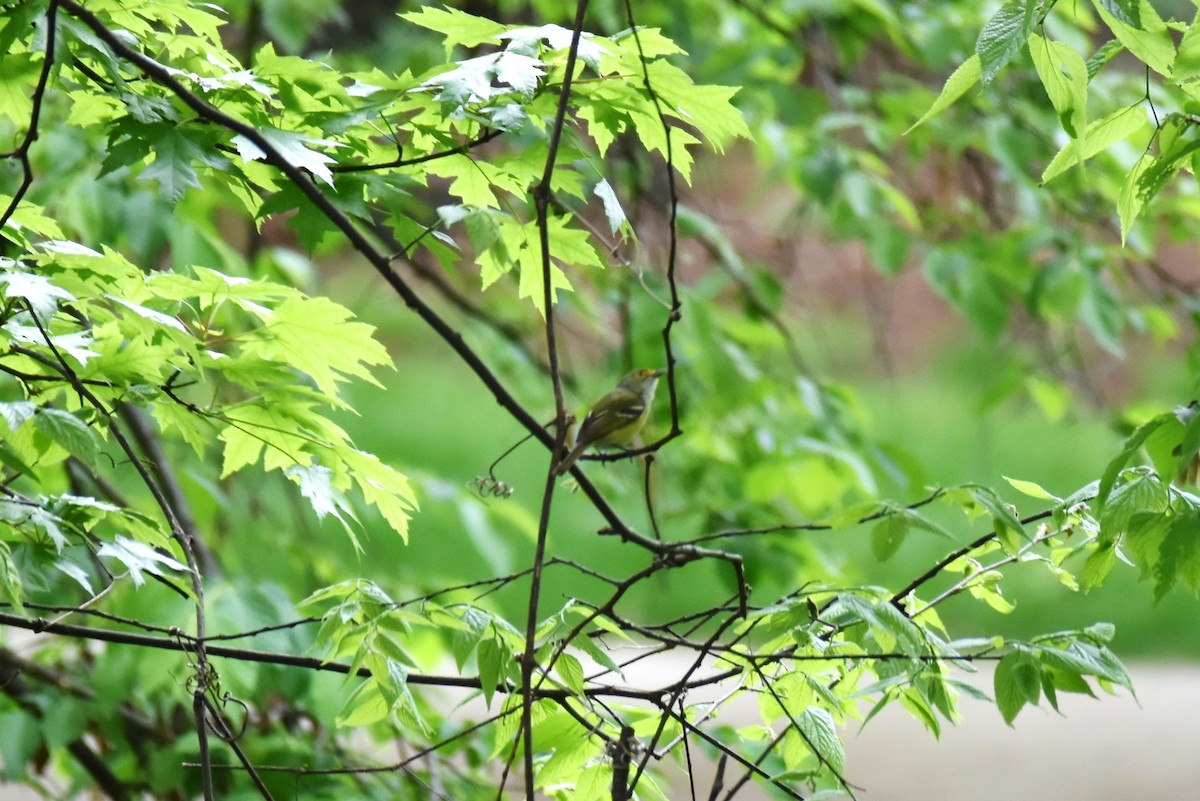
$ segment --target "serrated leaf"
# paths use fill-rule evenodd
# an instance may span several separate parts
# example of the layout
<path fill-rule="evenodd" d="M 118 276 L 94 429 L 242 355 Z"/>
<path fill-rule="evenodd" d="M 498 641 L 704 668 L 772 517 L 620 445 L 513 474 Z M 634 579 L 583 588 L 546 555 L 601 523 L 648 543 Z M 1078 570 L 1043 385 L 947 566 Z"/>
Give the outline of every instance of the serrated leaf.
<path fill-rule="evenodd" d="M 70 292 L 55 285 L 45 276 L 24 272 L 0 272 L 0 285 L 6 298 L 23 298 L 31 307 L 39 322 L 46 326 L 57 309 L 59 301 L 71 302 L 76 299 Z"/>
<path fill-rule="evenodd" d="M 1074 139 L 1060 150 L 1046 167 L 1041 177 L 1043 183 L 1047 182 L 1067 170 L 1075 163 L 1085 161 L 1115 143 L 1124 140 L 1147 127 L 1150 123 L 1145 112 L 1139 104 L 1122 108 L 1089 125 L 1082 139 Z"/>
<path fill-rule="evenodd" d="M 1090 55 L 1087 60 L 1088 80 L 1091 81 L 1099 71 L 1111 61 L 1115 56 L 1124 51 L 1124 46 L 1116 39 L 1110 39 Z"/>
<path fill-rule="evenodd" d="M 628 220 L 620 202 L 611 186 L 605 178 L 596 184 L 594 192 L 601 199 L 610 231 L 614 236 L 619 232 L 625 232 L 629 227 Z"/>
<path fill-rule="evenodd" d="M 473 15 L 456 9 L 425 7 L 421 11 L 401 14 L 402 18 L 414 24 L 444 34 L 447 55 L 456 44 L 471 47 L 488 42 L 498 41 L 501 34 L 506 30 L 504 25 L 483 17 Z"/>
<path fill-rule="evenodd" d="M 752 138 L 741 111 L 731 102 L 740 87 L 697 85 L 687 73 L 667 61 L 657 60 L 646 65 L 650 84 L 660 99 L 673 107 L 673 114 L 697 130 L 717 152 L 722 152 L 727 145 L 737 138 Z M 680 148 L 672 141 L 673 153 L 677 158 L 681 156 Z M 661 134 L 662 125 L 659 121 L 658 125 Z"/>
<path fill-rule="evenodd" d="M 577 695 L 582 695 L 584 690 L 584 673 L 582 665 L 577 658 L 566 652 L 560 654 L 554 665 L 554 671 L 563 682 L 566 688 Z"/>
<path fill-rule="evenodd" d="M 275 150 L 284 161 L 290 165 L 307 171 L 319 180 L 331 186 L 333 185 L 333 175 L 328 165 L 334 163 L 335 159 L 311 148 L 310 145 L 329 147 L 342 147 L 340 143 L 329 140 L 315 138 L 283 130 L 265 128 L 258 130 L 259 135 Z M 256 143 L 239 133 L 232 141 L 242 159 L 247 162 L 266 159 L 267 154 Z"/>
<path fill-rule="evenodd" d="M 386 719 L 392 707 L 382 692 L 378 682 L 367 678 L 351 694 L 337 714 L 336 725 L 345 728 L 349 728 L 369 725 Z"/>
<path fill-rule="evenodd" d="M 986 510 L 991 515 L 998 539 L 1011 551 L 1018 547 L 1018 539 L 1028 539 L 1028 535 L 1011 507 L 989 488 L 976 486 L 970 488 L 969 493 L 971 498 Z"/>
<path fill-rule="evenodd" d="M 1101 17 L 1115 36 L 1127 50 L 1156 72 L 1164 76 L 1170 76 L 1176 51 L 1170 30 L 1158 15 L 1151 3 L 1140 0 L 1124 0 L 1120 3 L 1107 0 L 1094 0 Z M 1132 19 L 1128 10 L 1134 3 L 1138 8 L 1136 24 L 1125 20 Z"/>
<path fill-rule="evenodd" d="M 837 774 L 841 774 L 845 766 L 845 754 L 843 745 L 837 733 L 837 729 L 833 718 L 829 711 L 819 706 L 810 706 L 798 717 L 797 722 L 806 740 L 822 763 L 830 768 Z"/>
<path fill-rule="evenodd" d="M 1040 79 L 1064 129 L 1071 138 L 1081 140 L 1081 148 L 1086 148 L 1087 102 L 1087 67 L 1082 57 L 1071 47 L 1063 43 L 1044 38 L 1033 32 L 1028 38 L 1029 51 Z"/>
<path fill-rule="evenodd" d="M 1132 691 L 1132 682 L 1125 668 L 1108 648 L 1078 639 L 1078 635 L 1072 635 L 1071 639 L 1062 644 L 1048 645 L 1038 643 L 1031 646 L 1039 661 L 1043 664 L 1084 676 L 1092 676 L 1118 685 Z"/>
<path fill-rule="evenodd" d="M 1040 671 L 1037 663 L 1027 652 L 1019 650 L 1005 655 L 997 665 L 993 680 L 996 704 L 1006 723 L 1011 726 L 1021 708 L 1027 704 L 1035 704 L 1040 697 L 1042 684 Z"/>
<path fill-rule="evenodd" d="M 192 162 L 206 160 L 206 152 L 183 129 L 163 124 L 165 129 L 152 140 L 154 160 L 141 171 L 140 178 L 156 182 L 167 199 L 172 202 L 180 200 L 187 189 L 202 187 Z"/>
<path fill-rule="evenodd" d="M 1143 154 L 1126 176 L 1118 202 L 1118 212 L 1121 223 L 1121 236 L 1123 246 L 1128 236 L 1129 232 L 1144 206 L 1144 196 L 1140 190 L 1140 183 L 1142 175 L 1153 166 L 1155 161 L 1154 157 L 1147 154 Z"/>
<path fill-rule="evenodd" d="M 0 589 L 7 600 L 19 614 L 25 615 L 26 611 L 23 605 L 23 587 L 20 571 L 13 561 L 9 545 L 0 539 Z"/>
<path fill-rule="evenodd" d="M 97 556 L 115 558 L 124 564 L 129 570 L 135 586 L 141 586 L 144 582 L 143 572 L 163 576 L 163 568 L 185 573 L 188 568 L 170 556 L 154 549 L 149 546 L 121 535 L 117 535 L 114 541 L 103 543 L 97 551 Z"/>
<path fill-rule="evenodd" d="M 269 360 L 282 362 L 308 374 L 323 393 L 336 397 L 338 383 L 349 375 L 379 385 L 366 367 L 392 364 L 387 351 L 373 336 L 374 328 L 364 323 L 351 321 L 352 313 L 344 307 L 325 297 L 287 299 L 264 315 L 264 324 L 260 336 L 246 346 L 247 350 Z"/>
<path fill-rule="evenodd" d="M 417 500 L 405 475 L 380 461 L 377 456 L 352 448 L 346 448 L 338 450 L 338 456 L 346 465 L 367 502 L 375 506 L 386 522 L 407 542 L 410 514 L 418 508 Z"/>
<path fill-rule="evenodd" d="M 985 25 L 978 37 L 975 49 L 980 61 L 980 81 L 985 84 L 990 83 L 995 76 L 1021 48 L 1029 38 L 1038 21 L 1041 7 L 1041 0 L 1008 0 L 991 18 Z"/>
<path fill-rule="evenodd" d="M 1100 509 L 1104 508 L 1120 473 L 1151 435 L 1164 425 L 1179 422 L 1172 411 L 1157 416 L 1139 426 L 1126 440 L 1120 452 L 1106 467 L 1101 477 L 1096 496 L 1096 507 Z"/>
<path fill-rule="evenodd" d="M 972 55 L 957 68 L 947 79 L 940 93 L 928 110 L 904 132 L 907 134 L 934 116 L 942 112 L 951 105 L 971 88 L 979 82 L 982 74 L 980 57 L 977 53 Z"/>
<path fill-rule="evenodd" d="M 100 437 L 93 429 L 76 416 L 68 412 L 56 409 L 43 407 L 39 409 L 34 421 L 37 430 L 71 454 L 90 466 L 95 466 L 101 447 Z"/>
<path fill-rule="evenodd" d="M 1141 28 L 1141 13 L 1140 9 L 1142 0 L 1098 0 L 1100 6 L 1115 18 L 1124 23 L 1135 28 Z"/>

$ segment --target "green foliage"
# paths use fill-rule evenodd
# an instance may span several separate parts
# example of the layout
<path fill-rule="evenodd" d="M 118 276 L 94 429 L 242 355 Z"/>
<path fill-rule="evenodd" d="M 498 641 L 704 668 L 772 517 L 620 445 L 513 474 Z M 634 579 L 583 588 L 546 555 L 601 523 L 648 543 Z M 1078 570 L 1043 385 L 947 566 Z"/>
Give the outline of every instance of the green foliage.
<path fill-rule="evenodd" d="M 1197 210 L 1183 177 L 1195 169 L 1200 33 L 1140 0 L 1097 0 L 1095 7 L 1009 0 L 983 19 L 974 4 L 949 3 L 915 17 L 884 2 L 744 8 L 703 1 L 679 7 L 596 8 L 574 32 L 553 3 L 499 3 L 494 20 L 450 6 L 420 8 L 379 24 L 383 44 L 310 58 L 342 9 L 305 0 L 266 4 L 140 3 L 28 0 L 0 15 L 0 486 L 0 622 L 57 638 L 28 657 L 0 648 L 0 663 L 30 679 L 1 688 L 0 757 L 8 777 L 36 784 L 47 770 L 110 795 L 346 798 L 502 797 L 607 798 L 627 765 L 639 798 L 678 794 L 638 767 L 641 753 L 703 740 L 782 793 L 853 796 L 841 731 L 898 705 L 934 734 L 960 718 L 961 695 L 992 701 L 1005 721 L 1061 692 L 1133 691 L 1106 623 L 1026 637 L 958 636 L 951 598 L 979 613 L 1015 614 L 1014 567 L 1040 576 L 1062 593 L 1097 589 L 1129 562 L 1160 601 L 1177 586 L 1199 595 L 1200 419 L 1193 405 L 1134 409 L 1124 445 L 1071 493 L 1040 477 L 929 479 L 918 463 L 874 428 L 846 369 L 822 377 L 793 326 L 787 272 L 733 238 L 710 197 L 718 158 L 755 159 L 838 260 L 848 242 L 885 277 L 916 271 L 988 347 L 983 407 L 1021 397 L 1058 422 L 1082 404 L 1070 361 L 1173 341 L 1196 321 L 1186 292 L 1142 292 L 1132 259 L 1152 259 L 1161 231 L 1191 231 Z M 562 483 L 547 481 L 546 456 L 573 402 L 642 364 L 668 369 L 650 426 L 655 457 L 600 468 L 588 458 Z M 685 654 L 687 667 L 663 681 L 641 674 L 647 648 Z M 722 716 L 732 704 L 757 705 L 759 724 L 732 730 Z M 994 662 L 993 699 L 961 674 Z M 541 444 L 494 463 L 522 430 Z M 974 176 L 930 189 L 942 173 Z M 846 559 L 846 541 L 874 558 Z M 408 448 L 416 431 L 436 445 Z M 1130 73 L 1118 51 L 1146 66 Z"/>

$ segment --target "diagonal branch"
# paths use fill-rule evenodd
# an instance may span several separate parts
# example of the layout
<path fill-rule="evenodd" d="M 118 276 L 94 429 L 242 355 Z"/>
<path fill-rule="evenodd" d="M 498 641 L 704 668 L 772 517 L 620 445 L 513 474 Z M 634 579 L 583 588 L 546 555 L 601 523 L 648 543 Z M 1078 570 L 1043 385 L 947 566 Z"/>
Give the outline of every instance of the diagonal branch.
<path fill-rule="evenodd" d="M 96 15 L 74 0 L 59 0 L 60 6 L 85 25 L 116 54 L 132 63 L 153 80 L 169 90 L 201 118 L 237 134 L 254 144 L 264 155 L 264 160 L 283 173 L 316 208 L 341 232 L 351 246 L 362 255 L 413 312 L 433 330 L 477 376 L 501 407 L 549 450 L 555 453 L 555 439 L 512 394 L 482 359 L 465 341 L 461 333 L 434 311 L 391 266 L 389 257 L 378 250 L 344 213 L 338 209 L 313 182 L 302 168 L 290 163 L 268 139 L 252 126 L 225 113 L 207 102 L 180 82 L 172 70 L 129 46 Z M 576 475 L 580 488 L 612 529 L 643 545 L 654 542 L 637 534 L 622 519 L 594 485 L 584 477 Z"/>

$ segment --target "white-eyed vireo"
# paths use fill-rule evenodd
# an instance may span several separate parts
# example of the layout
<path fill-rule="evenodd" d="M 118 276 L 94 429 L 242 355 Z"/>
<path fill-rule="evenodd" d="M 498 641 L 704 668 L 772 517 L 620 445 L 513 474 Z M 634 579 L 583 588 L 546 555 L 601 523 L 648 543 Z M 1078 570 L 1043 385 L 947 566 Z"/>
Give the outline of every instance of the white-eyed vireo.
<path fill-rule="evenodd" d="M 567 472 L 584 450 L 591 446 L 606 447 L 623 447 L 630 444 L 643 427 L 648 417 L 658 381 L 665 371 L 641 368 L 631 372 L 621 379 L 616 388 L 606 394 L 593 406 L 584 419 L 567 454 L 555 469 L 555 475 L 561 475 Z"/>

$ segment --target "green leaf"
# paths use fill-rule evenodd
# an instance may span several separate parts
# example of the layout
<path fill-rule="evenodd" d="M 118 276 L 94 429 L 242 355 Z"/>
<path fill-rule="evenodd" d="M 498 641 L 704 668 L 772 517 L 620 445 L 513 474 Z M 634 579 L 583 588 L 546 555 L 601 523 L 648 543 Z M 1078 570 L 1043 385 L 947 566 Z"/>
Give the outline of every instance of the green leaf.
<path fill-rule="evenodd" d="M 391 365 L 391 360 L 383 346 L 373 338 L 374 327 L 363 323 L 349 321 L 353 316 L 349 310 L 325 297 L 302 298 L 294 297 L 285 300 L 274 309 L 262 314 L 264 324 L 257 337 L 246 345 L 247 351 L 268 360 L 282 362 L 308 374 L 322 392 L 330 396 L 337 396 L 337 384 L 348 375 L 379 385 L 366 367 L 377 365 Z"/>
<path fill-rule="evenodd" d="M 490 637 L 480 640 L 477 651 L 477 659 L 481 688 L 486 704 L 490 708 L 492 698 L 498 686 L 503 675 L 503 662 L 510 656 L 497 637 Z"/>
<path fill-rule="evenodd" d="M 392 706 L 384 695 L 378 682 L 373 679 L 366 679 L 356 687 L 337 714 L 336 726 L 347 728 L 370 725 L 386 719 Z"/>
<path fill-rule="evenodd" d="M 1082 573 L 1082 585 L 1085 591 L 1089 591 L 1101 585 L 1116 565 L 1118 560 L 1116 539 L 1109 539 L 1098 544 L 1097 549 L 1090 554 L 1085 562 Z"/>
<path fill-rule="evenodd" d="M 33 54 L 10 52 L 0 56 L 0 115 L 8 118 L 15 127 L 22 130 L 28 126 L 32 107 L 32 99 L 41 68 L 41 58 L 34 58 Z"/>
<path fill-rule="evenodd" d="M 997 706 L 1007 724 L 1011 726 L 1022 707 L 1027 704 L 1036 704 L 1041 694 L 1041 673 L 1038 663 L 1026 650 L 1016 650 L 1004 656 L 997 665 L 994 677 L 994 693 Z"/>
<path fill-rule="evenodd" d="M 76 298 L 69 292 L 55 285 L 46 276 L 25 272 L 0 272 L 0 284 L 3 288 L 4 296 L 10 298 L 23 298 L 29 305 L 40 322 L 46 327 L 57 310 L 59 301 L 73 302 Z"/>
<path fill-rule="evenodd" d="M 342 448 L 337 451 L 337 456 L 343 461 L 367 502 L 375 506 L 388 525 L 407 542 L 410 514 L 418 508 L 417 501 L 407 477 L 372 454 L 352 448 Z"/>
<path fill-rule="evenodd" d="M 1099 6 L 1120 22 L 1135 28 L 1141 28 L 1141 6 L 1142 0 L 1098 0 Z"/>
<path fill-rule="evenodd" d="M 1119 141 L 1124 140 L 1145 129 L 1150 123 L 1146 113 L 1139 103 L 1118 110 L 1088 125 L 1084 136 L 1078 139 L 1073 139 L 1056 154 L 1044 170 L 1041 179 L 1044 184 L 1064 172 L 1076 163 L 1082 163 Z"/>
<path fill-rule="evenodd" d="M 980 57 L 977 53 L 972 55 L 948 77 L 940 93 L 928 110 L 904 132 L 907 134 L 934 116 L 945 110 L 977 83 L 979 82 L 982 74 Z"/>
<path fill-rule="evenodd" d="M 1088 80 L 1091 81 L 1099 71 L 1111 61 L 1115 56 L 1124 51 L 1124 46 L 1116 39 L 1110 39 L 1087 58 Z"/>
<path fill-rule="evenodd" d="M 1104 508 L 1120 473 L 1151 435 L 1164 425 L 1178 421 L 1173 411 L 1157 416 L 1139 426 L 1126 440 L 1120 452 L 1106 467 L 1101 478 L 1096 497 L 1096 507 L 1100 509 Z"/>
<path fill-rule="evenodd" d="M 163 575 L 162 568 L 166 568 L 178 572 L 187 572 L 187 567 L 168 555 L 149 546 L 121 535 L 117 535 L 114 541 L 102 544 L 95 554 L 101 557 L 113 557 L 123 563 L 129 570 L 135 585 L 140 587 L 144 582 L 143 572 L 159 576 Z"/>
<path fill-rule="evenodd" d="M 1125 48 L 1153 70 L 1164 76 L 1171 75 L 1175 49 L 1170 31 L 1155 10 L 1152 4 L 1146 0 L 1125 0 L 1119 3 L 1106 0 L 1094 0 L 1102 19 Z M 1133 4 L 1137 4 L 1138 11 L 1136 24 L 1128 10 Z"/>
<path fill-rule="evenodd" d="M 719 153 L 735 139 L 752 137 L 740 110 L 731 102 L 740 87 L 697 85 L 687 73 L 665 60 L 655 60 L 646 65 L 650 85 L 661 101 L 665 101 L 673 110 L 672 115 L 694 128 Z M 676 156 L 680 155 L 678 147 L 673 144 Z"/>
<path fill-rule="evenodd" d="M 895 648 L 908 655 L 916 656 L 925 652 L 925 644 L 921 629 L 907 616 L 887 600 L 875 602 L 857 595 L 841 595 L 837 603 L 868 624 L 874 637 L 885 648 Z"/>
<path fill-rule="evenodd" d="M 1039 20 L 1042 0 L 1008 0 L 992 17 L 984 27 L 978 37 L 975 49 L 980 61 L 980 81 L 985 84 L 990 83 L 995 76 L 1021 48 L 1029 38 Z"/>
<path fill-rule="evenodd" d="M 456 9 L 424 7 L 421 11 L 401 14 L 402 18 L 416 25 L 444 34 L 447 57 L 454 46 L 458 45 L 472 47 L 485 43 L 498 41 L 501 34 L 506 30 L 505 26 L 492 20 L 470 14 Z"/>
<path fill-rule="evenodd" d="M 12 558 L 12 554 L 9 545 L 0 539 L 0 592 L 19 614 L 26 615 L 26 610 L 22 603 L 24 594 L 21 573 Z"/>
<path fill-rule="evenodd" d="M 1031 646 L 1038 660 L 1042 664 L 1082 676 L 1092 676 L 1117 685 L 1132 691 L 1132 682 L 1125 668 L 1108 648 L 1082 639 L 1086 636 L 1072 633 L 1063 641 L 1050 644 L 1036 643 Z"/>
<path fill-rule="evenodd" d="M 1181 168 L 1186 166 L 1190 156 L 1200 148 L 1200 136 L 1193 135 L 1188 137 L 1181 136 L 1174 141 L 1172 145 L 1158 156 L 1139 176 L 1137 182 L 1137 191 L 1142 204 L 1148 204 L 1177 172 Z"/>
<path fill-rule="evenodd" d="M 822 763 L 839 774 L 845 769 L 845 756 L 843 744 L 838 736 L 834 719 L 827 709 L 817 706 L 810 706 L 796 719 L 805 739 Z"/>
<path fill-rule="evenodd" d="M 186 129 L 165 123 L 155 125 L 156 134 L 149 141 L 154 157 L 153 161 L 141 171 L 141 179 L 156 182 L 167 199 L 173 202 L 179 201 L 187 189 L 202 187 L 192 162 L 205 162 L 215 166 L 217 162 L 210 154 L 211 143 L 199 143 Z"/>
<path fill-rule="evenodd" d="M 73 414 L 58 409 L 42 407 L 33 420 L 37 430 L 62 448 L 88 465 L 94 467 L 98 467 L 98 457 L 101 447 L 101 440 L 97 432 Z"/>
<path fill-rule="evenodd" d="M 1010 551 L 1015 551 L 1019 545 L 1019 539 L 1028 539 L 1028 535 L 1012 507 L 1006 503 L 990 488 L 978 486 L 974 486 L 969 489 L 969 496 L 991 515 L 997 537 Z"/>
<path fill-rule="evenodd" d="M 871 546 L 876 559 L 880 561 L 885 561 L 895 554 L 903 542 L 909 530 L 909 519 L 901 512 L 885 515 L 872 529 L 871 536 Z"/>
<path fill-rule="evenodd" d="M 1153 156 L 1143 154 L 1126 176 L 1118 202 L 1118 211 L 1121 223 L 1122 244 L 1124 245 L 1134 222 L 1139 215 L 1144 205 L 1144 197 L 1140 189 L 1140 183 L 1142 175 L 1153 166 L 1155 160 Z"/>
<path fill-rule="evenodd" d="M 1007 476 L 1003 476 L 1004 480 L 1016 489 L 1026 495 L 1041 500 L 1047 500 L 1061 503 L 1061 499 L 1053 495 L 1036 483 L 1024 480 L 1011 478 Z"/>
<path fill-rule="evenodd" d="M 1200 12 L 1197 12 L 1192 21 L 1187 27 L 1180 41 L 1173 65 L 1171 78 L 1178 83 L 1195 98 L 1196 94 L 1195 82 L 1200 73 Z"/>
<path fill-rule="evenodd" d="M 1086 147 L 1085 131 L 1087 122 L 1087 67 L 1082 57 L 1068 45 L 1044 38 L 1035 33 L 1029 36 L 1029 50 L 1037 72 L 1064 129 L 1071 138 L 1081 140 L 1081 147 Z"/>
<path fill-rule="evenodd" d="M 583 666 L 577 658 L 566 652 L 560 654 L 554 665 L 554 671 L 569 690 L 577 695 L 582 695 L 584 690 L 584 673 Z"/>
<path fill-rule="evenodd" d="M 1155 600 L 1160 601 L 1177 581 L 1181 580 L 1193 595 L 1200 596 L 1200 527 L 1200 515 L 1192 513 L 1179 515 L 1173 519 L 1159 548 L 1158 560 L 1153 569 L 1155 584 Z"/>

